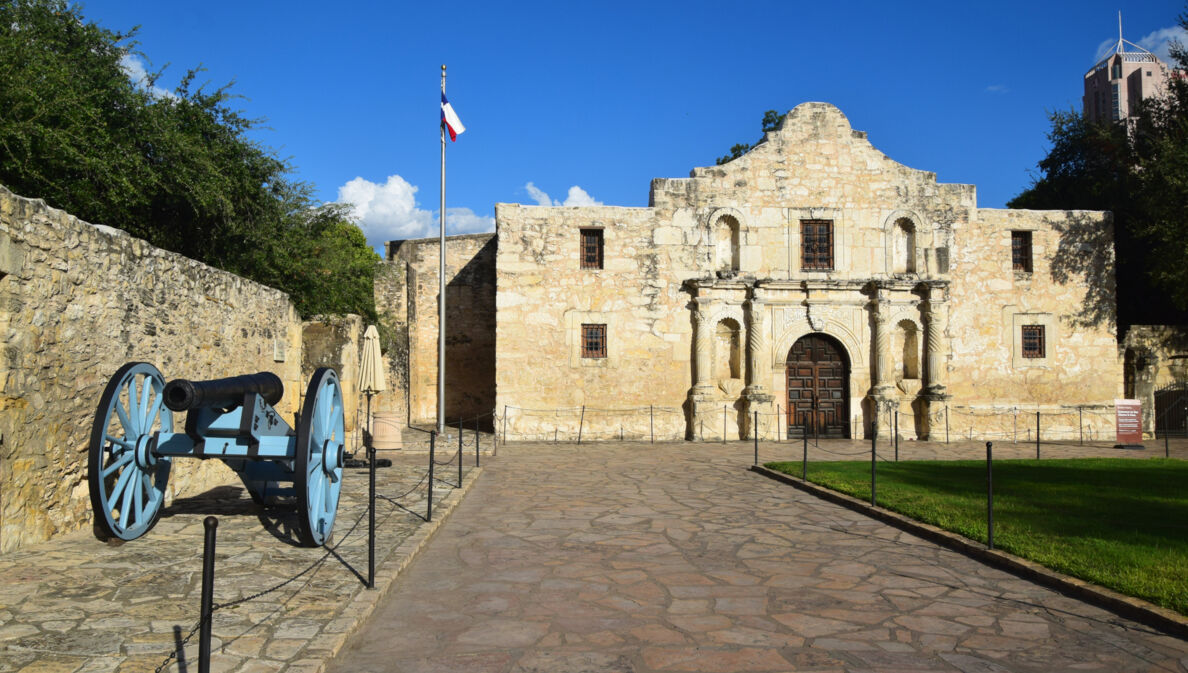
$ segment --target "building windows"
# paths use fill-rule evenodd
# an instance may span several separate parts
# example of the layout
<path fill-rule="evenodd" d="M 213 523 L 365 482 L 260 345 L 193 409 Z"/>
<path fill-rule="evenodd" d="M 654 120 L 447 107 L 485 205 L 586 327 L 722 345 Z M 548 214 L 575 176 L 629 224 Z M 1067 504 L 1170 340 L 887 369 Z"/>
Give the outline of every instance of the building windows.
<path fill-rule="evenodd" d="M 603 229 L 580 229 L 580 269 L 603 269 Z"/>
<path fill-rule="evenodd" d="M 607 358 L 607 328 L 606 324 L 581 324 L 581 358 Z"/>
<path fill-rule="evenodd" d="M 802 261 L 801 268 L 805 270 L 830 270 L 834 269 L 833 254 L 833 222 L 829 220 L 801 220 L 801 243 Z"/>
<path fill-rule="evenodd" d="M 1045 329 L 1045 325 L 1022 325 L 1022 337 L 1021 341 L 1023 358 L 1033 359 L 1046 357 Z"/>
<path fill-rule="evenodd" d="M 1032 255 L 1032 232 L 1028 231 L 1011 231 L 1011 240 L 1012 268 L 1016 271 L 1028 272 L 1029 273 L 1033 271 Z"/>

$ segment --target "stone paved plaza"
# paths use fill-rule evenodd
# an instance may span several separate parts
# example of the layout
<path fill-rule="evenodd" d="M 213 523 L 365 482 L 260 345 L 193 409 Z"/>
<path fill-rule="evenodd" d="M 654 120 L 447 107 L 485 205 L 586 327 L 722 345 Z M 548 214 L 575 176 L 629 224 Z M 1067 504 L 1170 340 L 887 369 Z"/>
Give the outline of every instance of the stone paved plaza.
<path fill-rule="evenodd" d="M 398 579 L 391 595 L 329 666 L 333 672 L 481 672 L 838 671 L 859 672 L 960 671 L 964 673 L 1083 671 L 1188 671 L 1188 642 L 1131 622 L 745 470 L 754 457 L 751 443 L 514 444 L 503 447 L 452 517 L 413 565 Z M 901 457 L 978 457 L 985 444 L 934 445 L 903 443 Z M 1163 456 L 1162 445 L 1125 452 L 1105 446 L 1043 447 L 1046 455 Z M 799 457 L 800 444 L 762 444 L 760 459 Z M 833 440 L 815 451 L 858 452 L 870 443 Z M 1008 442 L 996 454 L 1004 458 L 1034 456 L 1034 445 L 1011 448 Z"/>
<path fill-rule="evenodd" d="M 253 505 L 237 481 L 196 497 L 179 500 L 165 510 L 157 526 L 142 538 L 112 547 L 85 530 L 0 556 L 0 673 L 65 673 L 150 672 L 156 670 L 196 624 L 199 616 L 204 517 L 218 516 L 214 603 L 230 603 L 282 584 L 279 589 L 241 604 L 217 610 L 213 619 L 212 672 L 318 671 L 374 607 L 397 574 L 459 500 L 456 463 L 441 469 L 434 491 L 435 512 L 432 523 L 425 523 L 427 453 L 384 452 L 396 465 L 377 470 L 377 492 L 396 501 L 377 501 L 377 591 L 362 586 L 367 572 L 367 470 L 347 469 L 333 540 L 334 552 L 295 546 L 292 514 Z M 161 670 L 176 673 L 197 670 L 197 634 L 183 647 L 181 661 L 172 661 Z M 465 484 L 468 488 L 477 477 L 470 454 Z"/>

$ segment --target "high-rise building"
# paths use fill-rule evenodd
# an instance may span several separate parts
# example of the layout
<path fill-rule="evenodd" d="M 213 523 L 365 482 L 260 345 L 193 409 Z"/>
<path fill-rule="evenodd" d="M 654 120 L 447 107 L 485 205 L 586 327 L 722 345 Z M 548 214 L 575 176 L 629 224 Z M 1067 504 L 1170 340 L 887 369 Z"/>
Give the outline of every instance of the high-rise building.
<path fill-rule="evenodd" d="M 1142 100 L 1165 93 L 1170 69 L 1155 54 L 1122 38 L 1121 19 L 1119 15 L 1119 38 L 1111 53 L 1095 65 L 1084 77 L 1083 114 L 1092 122 L 1117 121 L 1130 118 Z M 1135 50 L 1128 51 L 1127 45 Z"/>

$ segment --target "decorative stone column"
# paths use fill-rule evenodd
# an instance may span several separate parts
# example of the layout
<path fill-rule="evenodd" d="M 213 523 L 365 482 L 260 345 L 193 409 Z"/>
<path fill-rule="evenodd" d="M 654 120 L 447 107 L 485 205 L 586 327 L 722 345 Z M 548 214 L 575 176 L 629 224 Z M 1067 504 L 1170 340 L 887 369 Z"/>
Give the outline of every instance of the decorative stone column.
<path fill-rule="evenodd" d="M 936 285 L 929 285 L 927 293 L 927 298 L 923 313 L 926 331 L 925 380 L 923 394 L 932 397 L 940 397 L 945 395 L 943 330 L 948 317 L 948 306 L 943 297 L 943 287 Z"/>
<path fill-rule="evenodd" d="M 714 325 L 711 323 L 715 302 L 704 297 L 694 298 L 695 306 L 693 312 L 694 326 L 693 355 L 694 377 L 695 382 L 689 393 L 690 424 L 686 433 L 686 438 L 692 440 L 700 439 L 702 435 L 701 428 L 714 429 L 705 433 L 708 437 L 720 437 L 721 415 L 721 407 L 712 379 L 711 369 Z"/>
<path fill-rule="evenodd" d="M 872 338 L 874 349 L 873 367 L 874 371 L 874 386 L 871 394 L 882 395 L 889 392 L 893 385 L 891 378 L 892 374 L 890 345 L 889 300 L 886 289 L 878 288 L 876 293 L 872 308 Z"/>
<path fill-rule="evenodd" d="M 768 391 L 768 383 L 770 379 L 770 356 L 768 352 L 766 333 L 766 316 L 767 306 L 756 291 L 746 306 L 746 317 L 748 325 L 746 358 L 747 364 L 747 385 L 743 395 L 747 402 L 747 413 L 744 432 L 746 438 L 753 438 L 757 429 L 762 439 L 775 439 L 774 428 L 778 427 L 772 414 L 774 397 Z M 758 420 L 758 429 L 754 427 L 757 412 L 760 416 Z"/>

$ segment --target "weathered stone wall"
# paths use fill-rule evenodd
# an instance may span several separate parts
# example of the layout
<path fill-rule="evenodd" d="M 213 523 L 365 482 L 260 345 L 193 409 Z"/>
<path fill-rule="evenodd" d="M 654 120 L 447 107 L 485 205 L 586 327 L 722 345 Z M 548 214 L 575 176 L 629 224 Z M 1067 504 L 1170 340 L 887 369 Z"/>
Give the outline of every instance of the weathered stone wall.
<path fill-rule="evenodd" d="M 963 224 L 955 234 L 958 244 L 952 261 L 951 312 L 948 336 L 952 345 L 948 365 L 949 389 L 955 401 L 987 410 L 1017 406 L 1034 411 L 1036 407 L 1089 404 L 1112 408 L 1113 400 L 1122 396 L 1122 370 L 1115 334 L 1115 307 L 1112 221 L 1108 213 L 978 209 L 975 219 Z M 1012 271 L 1011 231 L 1031 232 L 1033 268 L 1032 272 Z M 1046 344 L 1045 358 L 1023 358 L 1020 354 L 1021 325 L 1043 325 Z"/>
<path fill-rule="evenodd" d="M 1121 350 L 1126 361 L 1124 367 L 1133 382 L 1132 397 L 1141 401 L 1144 433 L 1162 435 L 1165 428 L 1177 433 L 1188 427 L 1188 415 L 1173 407 L 1182 407 L 1187 394 L 1178 391 L 1188 389 L 1188 328 L 1181 326 L 1153 325 L 1131 325 L 1124 337 Z"/>
<path fill-rule="evenodd" d="M 831 105 L 810 102 L 793 109 L 781 126 L 747 154 L 722 166 L 694 169 L 690 178 L 653 180 L 649 209 L 497 206 L 497 410 L 507 409 L 508 439 L 617 436 L 622 417 L 638 418 L 649 405 L 674 410 L 660 435 L 732 439 L 747 435 L 748 414 L 761 412 L 760 431 L 765 437 L 787 408 L 786 358 L 801 336 L 820 332 L 835 339 L 847 358 L 850 435 L 861 436 L 879 423 L 887 433 L 897 407 L 915 419 L 899 426 L 905 436 L 926 436 L 947 404 L 971 412 L 971 425 L 996 432 L 1002 419 L 975 415 L 997 407 L 1101 405 L 1111 402 L 1121 384 L 1121 367 L 1113 342 L 1113 264 L 1109 219 L 1102 213 L 1040 213 L 978 209 L 973 186 L 937 184 L 935 174 L 902 166 L 883 155 Z M 803 269 L 801 227 L 806 219 L 832 222 L 833 269 Z M 1018 362 L 1019 321 L 1035 317 L 1050 328 L 1052 350 L 1042 361 Z M 1011 229 L 1033 231 L 1036 266 L 1026 279 L 1011 270 Z M 580 230 L 602 230 L 605 263 L 602 269 L 579 268 Z M 607 358 L 580 357 L 581 324 L 607 324 Z M 743 342 L 733 356 L 714 339 L 728 339 L 731 328 Z M 714 333 L 699 348 L 696 324 Z M 702 348 L 704 375 L 698 375 L 697 349 Z"/>
<path fill-rule="evenodd" d="M 290 423 L 305 383 L 301 377 L 301 322 L 285 294 L 155 247 L 117 230 L 81 221 L 38 200 L 17 197 L 0 187 L 0 431 L 0 551 L 7 551 L 88 525 L 91 519 L 86 472 L 87 445 L 96 405 L 110 377 L 126 361 L 154 362 L 167 378 L 208 378 L 267 370 L 281 376 L 287 392 L 279 407 Z M 169 481 L 168 498 L 195 493 L 235 478 L 219 460 L 177 459 Z"/>
<path fill-rule="evenodd" d="M 363 423 L 359 401 L 361 396 L 358 389 L 362 337 L 365 327 L 361 316 L 351 314 L 340 316 L 316 316 L 302 324 L 302 361 L 301 376 L 304 383 L 299 390 L 292 391 L 292 395 L 299 395 L 303 404 L 308 384 L 317 368 L 332 367 L 339 376 L 342 387 L 346 432 L 352 432 Z"/>
<path fill-rule="evenodd" d="M 396 337 L 387 354 L 390 391 L 379 396 L 382 411 L 393 405 L 406 404 L 409 423 L 434 424 L 437 407 L 439 244 L 438 238 L 389 242 L 387 260 L 377 278 L 377 308 Z M 495 278 L 496 239 L 492 234 L 449 236 L 446 243 L 447 314 L 445 414 L 448 422 L 491 414 L 495 399 Z M 484 427 L 490 428 L 491 418 L 481 419 Z"/>
<path fill-rule="evenodd" d="M 408 274 L 407 262 L 402 259 L 392 257 L 393 243 L 386 243 L 385 259 L 377 265 L 374 281 L 374 292 L 377 313 L 381 324 L 381 350 L 387 390 L 374 397 L 372 401 L 373 412 L 386 414 L 399 427 L 407 426 L 408 400 L 408 356 L 409 330 L 406 283 Z"/>
<path fill-rule="evenodd" d="M 496 333 L 497 411 L 506 412 L 508 438 L 576 438 L 580 425 L 584 439 L 618 437 L 621 424 L 625 435 L 647 436 L 650 405 L 661 409 L 654 419 L 656 438 L 684 438 L 686 422 L 682 407 L 691 382 L 689 369 L 691 322 L 685 307 L 689 297 L 680 287 L 681 272 L 696 269 L 698 250 L 682 241 L 659 240 L 653 213 L 647 209 L 599 207 L 587 208 L 550 208 L 499 204 L 495 207 L 499 242 L 497 269 L 497 322 Z M 604 237 L 605 269 L 579 269 L 579 228 L 601 228 Z M 580 357 L 581 324 L 607 324 L 607 357 L 601 360 Z"/>

